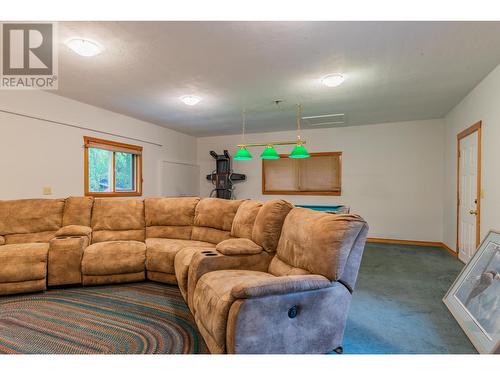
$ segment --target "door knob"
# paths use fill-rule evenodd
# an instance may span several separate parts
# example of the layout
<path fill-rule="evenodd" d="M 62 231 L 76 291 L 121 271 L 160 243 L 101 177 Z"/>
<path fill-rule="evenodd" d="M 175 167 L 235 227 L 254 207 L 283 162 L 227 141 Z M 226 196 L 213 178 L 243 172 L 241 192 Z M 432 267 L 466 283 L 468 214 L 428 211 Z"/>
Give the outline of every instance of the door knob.
<path fill-rule="evenodd" d="M 471 210 L 468 212 L 472 215 L 477 215 L 478 211 L 477 213 L 477 210 Z"/>

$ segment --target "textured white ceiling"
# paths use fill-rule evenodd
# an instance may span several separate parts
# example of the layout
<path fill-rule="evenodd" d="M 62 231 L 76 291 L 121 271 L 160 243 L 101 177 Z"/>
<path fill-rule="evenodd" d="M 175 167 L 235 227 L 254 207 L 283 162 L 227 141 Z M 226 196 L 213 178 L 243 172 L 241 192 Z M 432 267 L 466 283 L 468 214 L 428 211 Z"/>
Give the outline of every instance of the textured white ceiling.
<path fill-rule="evenodd" d="M 240 113 L 243 106 L 247 108 L 247 132 L 286 130 L 294 128 L 295 104 L 299 102 L 304 105 L 304 116 L 345 112 L 346 126 L 395 121 L 441 118 L 500 62 L 500 22 L 61 22 L 59 26 L 60 42 L 59 89 L 57 94 L 197 136 L 240 133 L 241 125 Z M 102 54 L 91 58 L 80 57 L 66 47 L 63 41 L 76 36 L 88 37 L 101 43 L 106 49 Z M 323 75 L 342 71 L 347 77 L 346 83 L 336 88 L 325 88 L 319 81 Z M 201 103 L 192 107 L 184 105 L 178 97 L 192 93 L 203 98 Z M 272 102 L 280 98 L 285 102 L 278 108 Z"/>

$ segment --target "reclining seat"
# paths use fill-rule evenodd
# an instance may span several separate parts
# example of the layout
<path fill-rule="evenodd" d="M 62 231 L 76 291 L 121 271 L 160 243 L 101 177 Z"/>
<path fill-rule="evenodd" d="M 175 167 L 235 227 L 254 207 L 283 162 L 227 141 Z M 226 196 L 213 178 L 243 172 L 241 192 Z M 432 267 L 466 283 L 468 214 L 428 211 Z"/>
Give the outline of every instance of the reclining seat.
<path fill-rule="evenodd" d="M 239 207 L 232 224 L 231 233 L 232 238 L 223 241 L 217 244 L 215 251 L 207 252 L 198 252 L 189 254 L 189 249 L 182 250 L 176 257 L 176 272 L 181 290 L 187 279 L 187 300 L 188 306 L 192 309 L 192 301 L 195 287 L 198 280 L 203 274 L 216 270 L 235 269 L 262 271 L 267 271 L 271 260 L 275 254 L 285 218 L 293 207 L 290 202 L 280 199 L 276 199 L 264 202 L 253 200 L 244 201 Z"/>
<path fill-rule="evenodd" d="M 141 199 L 96 199 L 93 206 L 91 223 L 92 229 L 92 244 L 84 250 L 82 262 L 82 280 L 84 285 L 88 285 L 140 281 L 145 279 L 145 262 L 146 246 L 144 242 L 145 238 L 144 203 Z"/>
<path fill-rule="evenodd" d="M 155 281 L 177 285 L 174 268 L 174 259 L 177 253 L 185 247 L 210 249 L 216 246 L 209 242 L 197 240 L 191 240 L 195 214 L 195 210 L 200 198 L 196 197 L 180 197 L 178 198 L 145 198 L 146 239 L 146 266 L 148 279 Z"/>
<path fill-rule="evenodd" d="M 194 292 L 192 308 L 197 325 L 212 353 L 327 353 L 341 346 L 348 310 L 365 243 L 368 227 L 365 221 L 357 215 L 339 215 L 317 212 L 303 208 L 294 208 L 286 217 L 276 255 L 270 263 L 268 272 L 237 270 L 223 270 L 206 273 L 198 281 Z"/>
<path fill-rule="evenodd" d="M 199 201 L 194 212 L 194 224 L 191 236 L 191 240 L 199 243 L 202 245 L 188 246 L 183 246 L 178 248 L 172 259 L 172 268 L 181 292 L 185 300 L 187 299 L 187 282 L 189 266 L 192 258 L 195 253 L 200 253 L 207 250 L 213 250 L 217 244 L 225 240 L 232 238 L 231 233 L 232 224 L 236 214 L 243 200 L 228 200 L 216 198 L 204 198 Z"/>
<path fill-rule="evenodd" d="M 50 241 L 61 227 L 63 219 L 64 199 L 24 199 L 22 200 L 0 201 L 0 295 L 40 291 L 46 290 L 47 262 L 47 257 Z"/>

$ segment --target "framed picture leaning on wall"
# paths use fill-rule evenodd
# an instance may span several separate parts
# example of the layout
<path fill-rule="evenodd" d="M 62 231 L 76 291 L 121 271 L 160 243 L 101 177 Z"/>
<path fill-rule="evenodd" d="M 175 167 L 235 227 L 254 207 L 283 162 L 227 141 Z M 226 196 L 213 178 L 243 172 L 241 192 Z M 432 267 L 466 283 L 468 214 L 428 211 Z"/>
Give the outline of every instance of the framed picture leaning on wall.
<path fill-rule="evenodd" d="M 469 338 L 479 353 L 500 353 L 500 232 L 490 231 L 479 247 L 474 256 L 461 272 L 443 299 L 443 301 Z"/>

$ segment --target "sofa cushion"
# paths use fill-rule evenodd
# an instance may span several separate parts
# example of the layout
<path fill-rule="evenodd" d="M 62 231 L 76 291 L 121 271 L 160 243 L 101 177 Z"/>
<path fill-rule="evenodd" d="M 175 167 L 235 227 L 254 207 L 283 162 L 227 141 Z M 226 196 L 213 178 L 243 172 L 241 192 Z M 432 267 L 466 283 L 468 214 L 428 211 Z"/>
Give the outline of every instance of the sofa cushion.
<path fill-rule="evenodd" d="M 144 200 L 145 204 L 145 218 L 146 226 L 189 226 L 193 225 L 196 206 L 201 199 L 197 197 L 179 197 L 177 198 L 147 198 Z"/>
<path fill-rule="evenodd" d="M 108 241 L 132 240 L 139 241 L 144 241 L 145 235 L 144 202 L 139 199 L 96 199 L 93 206 L 91 224 L 93 231 L 93 243 Z"/>
<path fill-rule="evenodd" d="M 157 238 L 148 238 L 146 241 L 147 254 L 146 252 L 146 269 L 149 271 L 162 272 L 171 274 L 175 274 L 174 263 L 176 254 L 185 247 L 191 247 L 214 248 L 213 244 L 201 241 Z"/>
<path fill-rule="evenodd" d="M 201 198 L 195 197 L 180 197 L 178 198 L 149 198 L 145 199 L 146 238 L 164 238 L 183 239 L 187 240 L 191 239 L 192 226 L 194 222 L 195 208 Z"/>
<path fill-rule="evenodd" d="M 43 291 L 47 289 L 46 280 L 45 276 L 42 279 L 17 282 L 0 283 L 0 295 L 6 295 L 22 293 L 29 293 L 34 292 Z"/>
<path fill-rule="evenodd" d="M 213 244 L 216 244 L 223 241 L 231 238 L 230 232 L 212 228 L 204 227 L 197 227 L 193 227 L 191 239 L 193 240 L 200 241 L 209 242 Z"/>
<path fill-rule="evenodd" d="M 125 230 L 135 230 L 144 229 L 145 225 L 144 212 L 144 202 L 139 199 L 120 199 L 116 200 L 112 199 L 95 199 L 91 221 L 93 230 L 114 230 L 118 231 Z"/>
<path fill-rule="evenodd" d="M 200 227 L 207 227 L 226 231 L 230 231 L 232 226 L 233 220 L 239 207 L 243 202 L 243 200 L 228 200 L 216 198 L 205 198 L 200 200 L 196 207 L 194 221 L 194 225 Z"/>
<path fill-rule="evenodd" d="M 276 250 L 282 229 L 283 224 L 287 215 L 293 207 L 292 203 L 280 199 L 276 199 L 265 202 L 259 211 L 255 220 L 252 232 L 252 240 L 263 247 L 268 252 L 275 252 Z"/>
<path fill-rule="evenodd" d="M 225 255 L 244 255 L 257 254 L 263 251 L 263 248 L 252 241 L 248 239 L 244 238 L 235 238 L 223 241 L 216 245 L 216 250 Z"/>
<path fill-rule="evenodd" d="M 231 236 L 236 237 L 251 239 L 254 223 L 256 219 L 258 213 L 263 204 L 263 202 L 255 200 L 247 200 L 242 203 L 239 207 L 234 218 L 231 230 Z"/>
<path fill-rule="evenodd" d="M 47 256 L 49 247 L 49 243 L 26 243 L 24 244 L 19 244 L 5 245 L 0 248 L 0 283 L 10 282 L 9 283 L 44 279 L 46 276 L 46 270 Z"/>
<path fill-rule="evenodd" d="M 322 275 L 331 280 L 337 280 L 341 275 L 352 247 L 362 229 L 366 226 L 366 222 L 358 215 L 346 214 L 335 215 L 319 212 L 304 208 L 294 208 L 286 218 L 277 249 L 277 255 L 280 260 L 290 266 L 302 269 L 314 274 Z M 277 273 L 276 269 L 271 267 L 273 273 Z"/>
<path fill-rule="evenodd" d="M 304 269 L 298 267 L 294 267 L 286 263 L 280 259 L 278 255 L 275 255 L 271 261 L 269 268 L 269 272 L 276 276 L 281 276 L 302 275 L 306 275 L 311 273 Z"/>
<path fill-rule="evenodd" d="M 146 229 L 146 238 L 162 238 L 179 239 L 190 240 L 192 236 L 192 232 L 193 226 L 147 226 Z"/>
<path fill-rule="evenodd" d="M 55 231 L 50 231 L 46 232 L 31 233 L 23 234 L 13 234 L 5 235 L 6 244 L 11 244 L 34 243 L 48 243 L 51 239 L 55 237 Z"/>
<path fill-rule="evenodd" d="M 43 232 L 56 231 L 62 226 L 62 222 L 64 203 L 64 199 L 23 199 L 21 200 L 0 201 L 0 235 L 11 234 L 21 234 Z"/>
<path fill-rule="evenodd" d="M 255 271 L 227 270 L 210 272 L 204 275 L 200 278 L 196 286 L 193 298 L 193 308 L 195 317 L 202 325 L 219 347 L 225 348 L 227 320 L 230 308 L 235 299 L 230 292 L 236 285 L 273 278 L 275 277 L 267 273 Z"/>
<path fill-rule="evenodd" d="M 87 226 L 75 225 L 67 225 L 69 226 L 65 226 L 58 230 L 55 234 L 56 237 L 71 236 L 90 236 L 92 232 L 91 228 Z"/>
<path fill-rule="evenodd" d="M 100 230 L 92 232 L 92 243 L 106 242 L 111 241 L 135 241 L 144 242 L 145 238 L 145 233 L 144 229 L 139 229 L 135 230 L 119 230 L 121 231 L 115 230 L 116 231 L 108 230 Z"/>
<path fill-rule="evenodd" d="M 110 242 L 103 242 L 90 245 L 84 251 L 82 262 L 82 274 L 98 276 L 101 275 L 112 275 L 132 273 L 143 272 L 145 262 L 146 246 L 144 243 L 136 241 L 112 241 Z"/>
<path fill-rule="evenodd" d="M 140 272 L 128 273 L 123 274 L 101 275 L 82 275 L 82 282 L 84 286 L 91 285 L 114 284 L 123 283 L 127 283 L 143 281 L 145 280 L 145 270 Z"/>
<path fill-rule="evenodd" d="M 170 274 L 162 272 L 151 271 L 147 271 L 147 277 L 149 280 L 156 281 L 162 283 L 174 285 L 178 285 L 177 284 L 176 276 L 174 274 Z"/>
<path fill-rule="evenodd" d="M 91 223 L 91 215 L 94 198 L 92 197 L 68 197 L 65 201 L 63 219 L 62 226 L 77 225 L 90 227 Z"/>

